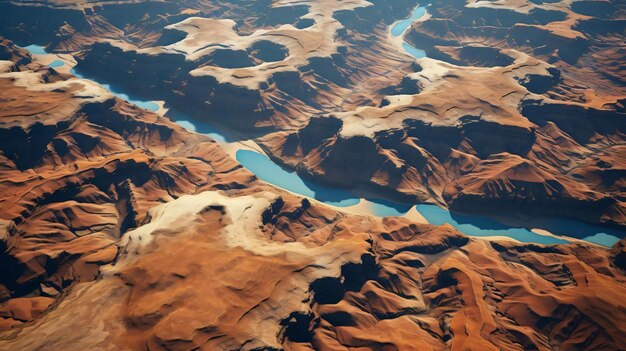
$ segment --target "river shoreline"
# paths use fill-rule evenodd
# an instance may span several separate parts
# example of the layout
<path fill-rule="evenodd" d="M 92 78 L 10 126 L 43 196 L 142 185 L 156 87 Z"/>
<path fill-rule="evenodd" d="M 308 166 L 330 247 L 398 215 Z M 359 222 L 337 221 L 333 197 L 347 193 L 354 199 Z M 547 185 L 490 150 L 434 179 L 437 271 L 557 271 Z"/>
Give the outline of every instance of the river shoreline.
<path fill-rule="evenodd" d="M 501 223 L 505 220 L 490 217 L 469 215 L 454 213 L 433 204 L 402 204 L 380 199 L 369 199 L 358 196 L 348 191 L 320 185 L 303 179 L 295 172 L 287 171 L 270 159 L 253 139 L 232 141 L 232 136 L 212 124 L 201 122 L 188 115 L 169 108 L 164 101 L 143 100 L 111 84 L 100 81 L 76 69 L 76 62 L 70 54 L 48 54 L 42 46 L 32 45 L 26 47 L 34 55 L 37 62 L 47 65 L 57 63 L 54 69 L 60 72 L 74 74 L 77 78 L 89 80 L 101 85 L 114 95 L 138 106 L 169 118 L 188 130 L 208 136 L 217 141 L 232 158 L 236 160 L 262 180 L 297 196 L 304 196 L 310 200 L 330 206 L 336 210 L 347 213 L 380 217 L 395 216 L 407 218 L 418 223 L 428 223 L 436 225 L 450 224 L 465 234 L 484 239 L 505 239 L 520 242 L 547 244 L 563 244 L 583 241 L 592 244 L 610 247 L 620 239 L 616 236 L 605 232 L 617 232 L 608 228 L 582 223 L 589 231 L 587 235 L 581 238 L 570 236 L 558 229 L 558 221 L 565 221 L 571 228 L 573 220 L 552 218 L 542 219 L 548 222 L 557 223 L 553 228 L 536 228 L 532 225 L 511 227 Z M 406 19 L 390 25 L 390 35 L 404 44 L 402 36 L 410 26 L 394 32 L 393 28 Z M 423 19 L 427 14 L 425 7 L 418 7 L 412 13 L 411 17 L 416 16 L 415 20 Z M 513 222 L 523 222 L 520 218 L 513 218 Z"/>

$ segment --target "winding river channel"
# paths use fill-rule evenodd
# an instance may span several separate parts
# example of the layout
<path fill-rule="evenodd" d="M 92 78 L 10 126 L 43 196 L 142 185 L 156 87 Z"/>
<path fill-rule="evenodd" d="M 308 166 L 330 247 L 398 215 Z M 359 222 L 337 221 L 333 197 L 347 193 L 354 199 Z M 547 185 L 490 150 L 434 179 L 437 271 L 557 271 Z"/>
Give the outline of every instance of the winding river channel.
<path fill-rule="evenodd" d="M 599 245 L 610 246 L 621 238 L 626 236 L 626 232 L 563 218 L 532 218 L 532 225 L 516 216 L 514 220 L 468 215 L 452 212 L 433 204 L 400 204 L 380 199 L 363 198 L 349 191 L 321 185 L 302 178 L 296 173 L 285 169 L 260 152 L 232 139 L 228 131 L 221 129 L 208 121 L 202 121 L 170 108 L 165 114 L 180 125 L 189 130 L 207 135 L 217 141 L 227 149 L 235 149 L 233 154 L 240 163 L 262 180 L 296 194 L 348 210 L 358 207 L 367 214 L 377 216 L 407 216 L 416 212 L 429 223 L 437 225 L 449 224 L 466 234 L 479 237 L 507 237 L 518 241 L 545 244 L 560 244 L 582 239 Z M 68 65 L 67 69 L 77 77 L 91 80 L 98 83 L 116 96 L 145 109 L 156 112 L 161 110 L 161 106 L 158 102 L 140 98 L 118 86 L 110 84 L 81 71 L 70 62 L 62 60 L 62 55 L 48 54 L 42 46 L 31 45 L 26 47 L 40 62 L 47 62 L 48 66 L 56 69 Z M 390 28 L 390 35 L 394 38 L 400 37 L 409 29 L 411 24 L 426 15 L 426 8 L 421 6 L 413 10 L 410 16 L 393 24 Z M 402 41 L 401 45 L 406 53 L 418 59 L 426 56 L 424 51 Z"/>

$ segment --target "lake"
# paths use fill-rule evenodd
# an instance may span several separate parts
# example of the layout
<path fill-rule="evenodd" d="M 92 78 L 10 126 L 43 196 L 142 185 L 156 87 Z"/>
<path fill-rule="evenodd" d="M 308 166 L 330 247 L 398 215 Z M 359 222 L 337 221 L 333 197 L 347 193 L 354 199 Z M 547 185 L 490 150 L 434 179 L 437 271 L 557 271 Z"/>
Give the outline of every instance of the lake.
<path fill-rule="evenodd" d="M 425 15 L 426 11 L 426 7 L 422 6 L 419 6 L 414 9 L 409 17 L 405 19 L 399 21 L 392 25 L 390 32 L 393 37 L 397 37 L 405 33 L 412 23 L 417 20 L 421 18 Z M 424 50 L 419 49 L 404 41 L 402 44 L 402 48 L 409 54 L 417 59 L 422 58 L 427 56 Z"/>
<path fill-rule="evenodd" d="M 392 26 L 391 31 L 392 36 L 396 37 L 402 35 L 410 26 L 414 21 L 423 17 L 426 12 L 426 8 L 423 6 L 418 6 L 411 12 L 410 16 L 405 19 L 401 20 L 397 22 Z"/>

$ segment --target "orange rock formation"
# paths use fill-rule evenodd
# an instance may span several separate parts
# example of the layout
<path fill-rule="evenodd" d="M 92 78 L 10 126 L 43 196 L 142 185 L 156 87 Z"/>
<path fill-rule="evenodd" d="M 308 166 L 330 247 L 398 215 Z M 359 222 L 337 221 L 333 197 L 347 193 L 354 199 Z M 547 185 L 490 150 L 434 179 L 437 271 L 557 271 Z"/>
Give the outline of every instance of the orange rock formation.
<path fill-rule="evenodd" d="M 114 96 L 99 85 L 33 62 L 27 51 L 2 38 L 0 48 L 0 350 L 32 350 L 617 350 L 626 349 L 626 238 L 609 249 L 586 243 L 547 246 L 467 237 L 450 226 L 415 224 L 406 219 L 348 215 L 260 182 L 210 138 L 185 130 L 167 117 L 141 109 Z M 465 210 L 539 212 L 622 226 L 626 224 L 624 193 L 624 100 L 623 43 L 624 5 L 616 1 L 437 1 L 428 7 L 428 15 L 410 27 L 405 39 L 429 55 L 416 60 L 402 52 L 388 34 L 390 24 L 407 15 L 415 1 L 281 1 L 276 2 L 8 1 L 0 3 L 0 33 L 19 42 L 47 44 L 50 51 L 72 53 L 82 68 L 165 101 L 197 116 L 223 121 L 260 144 L 271 157 L 321 181 L 409 201 L 426 200 Z"/>

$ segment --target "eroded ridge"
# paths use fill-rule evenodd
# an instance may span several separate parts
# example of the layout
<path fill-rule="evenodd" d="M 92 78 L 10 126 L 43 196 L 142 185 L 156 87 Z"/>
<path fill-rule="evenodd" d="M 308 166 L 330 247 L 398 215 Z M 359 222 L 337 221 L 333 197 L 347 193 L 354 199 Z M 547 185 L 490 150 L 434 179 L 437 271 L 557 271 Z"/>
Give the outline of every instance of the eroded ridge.
<path fill-rule="evenodd" d="M 623 142 L 626 123 L 624 73 L 619 62 L 623 61 L 623 37 L 624 7 L 616 2 L 603 2 L 595 12 L 582 3 L 507 1 L 490 2 L 440 1 L 428 6 L 426 15 L 419 19 L 406 31 L 404 40 L 425 52 L 426 56 L 416 59 L 417 72 L 407 74 L 377 106 L 362 106 L 355 109 L 314 115 L 305 126 L 293 131 L 282 131 L 260 138 L 270 155 L 302 173 L 335 184 L 363 189 L 404 201 L 431 201 L 457 210 L 483 213 L 512 212 L 562 216 L 622 226 L 626 217 L 623 199 Z"/>
<path fill-rule="evenodd" d="M 625 349 L 626 239 L 609 249 L 583 242 L 561 245 L 522 244 L 501 238 L 486 240 L 468 237 L 451 227 L 416 224 L 407 219 L 350 215 L 260 182 L 207 136 L 190 132 L 163 116 L 122 101 L 99 85 L 33 61 L 29 52 L 2 38 L 0 54 L 0 350 L 414 350 Z M 24 44 L 38 40 L 52 51 L 73 53 L 80 67 L 160 98 L 205 118 L 225 120 L 240 131 L 251 134 L 272 158 L 325 182 L 407 201 L 424 200 L 461 208 L 555 214 L 623 226 L 624 113 L 622 60 L 623 4 L 608 1 L 546 2 L 510 1 L 438 1 L 401 37 L 428 54 L 416 60 L 400 50 L 388 27 L 410 12 L 414 2 L 310 1 L 165 2 L 117 1 L 79 2 L 55 1 L 1 2 L 0 30 Z M 551 38 L 544 46 L 533 42 L 538 32 Z"/>
<path fill-rule="evenodd" d="M 28 51 L 16 48 L 9 40 L 1 40 L 0 52 L 3 56 L 11 58 L 5 72 L 0 73 L 0 84 L 3 99 L 0 109 L 0 203 L 2 223 L 0 260 L 3 266 L 0 284 L 2 328 L 19 325 L 37 317 L 69 286 L 76 282 L 93 280 L 97 276 L 99 267 L 114 260 L 117 250 L 116 244 L 126 231 L 142 223 L 149 208 L 183 195 L 209 189 L 236 190 L 253 181 L 253 176 L 234 161 L 213 141 L 206 137 L 192 134 L 166 119 L 138 108 L 114 97 L 100 86 L 31 62 Z"/>
<path fill-rule="evenodd" d="M 37 17 L 69 10 L 65 26 L 53 21 L 44 29 L 34 19 L 19 25 L 7 20 L 5 31 L 24 41 L 36 36 L 52 50 L 74 52 L 80 68 L 200 118 L 225 125 L 256 141 L 277 163 L 323 183 L 404 202 L 431 202 L 459 211 L 510 212 L 563 216 L 622 227 L 625 221 L 622 182 L 624 119 L 624 75 L 622 67 L 624 7 L 618 2 L 443 1 L 427 6 L 425 15 L 413 22 L 400 39 L 390 32 L 390 27 L 418 4 L 411 2 L 326 1 L 226 2 L 181 2 L 163 7 L 133 3 L 94 3 L 85 7 L 58 3 L 4 4 L 11 12 L 33 7 Z M 425 52 L 426 57 L 416 59 L 403 50 L 402 41 Z"/>
<path fill-rule="evenodd" d="M 555 246 L 551 247 L 469 239 L 448 226 L 417 225 L 398 218 L 381 219 L 340 215 L 325 207 L 263 191 L 243 196 L 228 196 L 213 190 L 185 196 L 150 209 L 144 224 L 126 233 L 119 244 L 119 252 L 113 263 L 103 266 L 100 280 L 75 285 L 61 302 L 34 322 L 16 330 L 11 338 L 0 340 L 0 345 L 31 349 L 72 347 L 112 349 L 250 350 L 265 349 L 306 350 L 338 350 L 359 347 L 370 351 L 384 347 L 405 350 L 463 348 L 481 350 L 514 350 L 520 346 L 539 349 L 621 349 L 626 344 L 621 327 L 626 317 L 626 307 L 622 302 L 624 275 L 619 244 L 612 253 L 605 249 L 583 245 Z M 69 337 L 62 332 L 69 328 L 86 331 Z M 90 320 L 92 327 L 85 330 L 83 320 Z"/>

